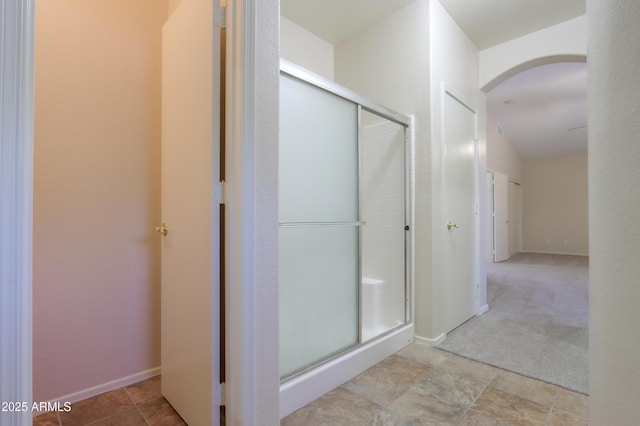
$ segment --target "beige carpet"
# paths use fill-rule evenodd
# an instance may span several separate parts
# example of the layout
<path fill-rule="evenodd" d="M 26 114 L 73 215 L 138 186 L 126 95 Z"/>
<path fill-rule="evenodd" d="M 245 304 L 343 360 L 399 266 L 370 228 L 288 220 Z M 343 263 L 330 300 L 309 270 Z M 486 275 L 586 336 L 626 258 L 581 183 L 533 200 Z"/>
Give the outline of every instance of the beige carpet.
<path fill-rule="evenodd" d="M 588 395 L 588 257 L 576 256 L 521 253 L 504 262 L 488 265 L 488 297 L 489 311 L 480 317 L 473 318 L 449 334 L 447 339 L 437 348 L 491 365 L 512 371 Z"/>

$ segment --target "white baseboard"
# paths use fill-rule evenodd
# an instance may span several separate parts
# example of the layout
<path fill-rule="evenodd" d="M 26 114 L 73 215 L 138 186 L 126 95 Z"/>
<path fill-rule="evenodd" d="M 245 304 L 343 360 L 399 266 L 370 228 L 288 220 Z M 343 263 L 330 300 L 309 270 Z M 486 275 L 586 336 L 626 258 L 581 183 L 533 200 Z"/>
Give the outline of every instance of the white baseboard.
<path fill-rule="evenodd" d="M 482 315 L 488 311 L 489 309 L 489 308 L 488 304 L 485 304 L 485 305 L 479 308 L 477 313 L 475 314 L 478 316 Z"/>
<path fill-rule="evenodd" d="M 48 406 L 55 406 L 57 402 L 61 405 L 67 402 L 72 404 L 107 392 L 125 387 L 156 376 L 161 375 L 161 367 L 157 367 L 118 379 L 87 389 L 60 397 L 48 402 Z M 47 411 L 33 411 L 34 416 L 45 413 Z"/>
<path fill-rule="evenodd" d="M 433 347 L 434 346 L 436 346 L 441 343 L 446 339 L 447 335 L 446 333 L 442 333 L 442 334 L 433 339 L 427 338 L 416 335 L 414 340 L 418 343 Z"/>
<path fill-rule="evenodd" d="M 590 255 L 587 253 L 577 253 L 561 252 L 543 251 L 539 251 L 525 250 L 518 253 L 525 253 L 543 254 L 558 255 L 562 255 L 581 256 L 587 257 Z"/>

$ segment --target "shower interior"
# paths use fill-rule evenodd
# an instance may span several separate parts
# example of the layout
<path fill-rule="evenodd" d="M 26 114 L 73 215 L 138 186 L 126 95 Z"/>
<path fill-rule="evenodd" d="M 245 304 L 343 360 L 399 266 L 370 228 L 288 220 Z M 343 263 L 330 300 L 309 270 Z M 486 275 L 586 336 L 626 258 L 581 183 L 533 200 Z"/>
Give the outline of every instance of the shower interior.
<path fill-rule="evenodd" d="M 280 372 L 282 384 L 294 381 L 323 365 L 402 332 L 405 340 L 409 327 L 412 339 L 411 295 L 409 257 L 411 240 L 408 145 L 410 132 L 410 118 L 374 103 L 334 83 L 282 60 L 280 86 L 280 243 Z"/>

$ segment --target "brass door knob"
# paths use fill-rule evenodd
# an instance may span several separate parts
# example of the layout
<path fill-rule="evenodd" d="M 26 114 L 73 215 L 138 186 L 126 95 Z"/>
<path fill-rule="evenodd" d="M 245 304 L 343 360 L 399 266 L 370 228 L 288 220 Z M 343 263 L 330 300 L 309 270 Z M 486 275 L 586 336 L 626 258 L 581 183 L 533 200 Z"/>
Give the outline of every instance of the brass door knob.
<path fill-rule="evenodd" d="M 459 228 L 459 225 L 451 222 L 448 222 L 447 225 L 447 229 L 450 230 L 453 228 Z"/>
<path fill-rule="evenodd" d="M 168 232 L 168 228 L 166 224 L 167 223 L 163 223 L 159 226 L 155 227 L 155 231 L 163 235 L 164 236 L 166 236 Z"/>

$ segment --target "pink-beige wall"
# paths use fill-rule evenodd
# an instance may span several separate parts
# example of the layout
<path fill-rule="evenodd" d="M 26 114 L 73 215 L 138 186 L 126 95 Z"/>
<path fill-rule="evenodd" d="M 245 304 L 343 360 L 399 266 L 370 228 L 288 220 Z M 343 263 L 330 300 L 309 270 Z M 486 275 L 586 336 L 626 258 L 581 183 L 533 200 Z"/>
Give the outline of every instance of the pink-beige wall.
<path fill-rule="evenodd" d="M 71 395 L 156 368 L 160 366 L 159 343 L 159 242 L 153 226 L 160 222 L 160 142 L 161 28 L 167 16 L 168 0 L 58 0 L 36 2 L 35 156 L 34 163 L 34 328 L 33 337 L 34 401 L 45 401 Z"/>
<path fill-rule="evenodd" d="M 589 255 L 588 222 L 588 165 L 587 153 L 575 156 L 558 157 L 524 161 L 523 210 L 523 251 L 534 252 Z"/>

